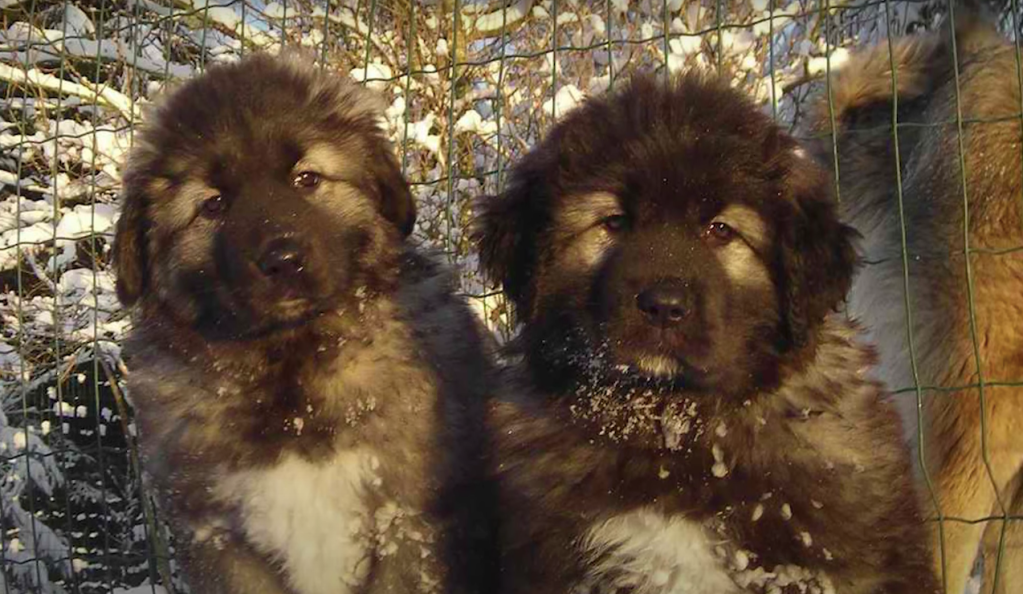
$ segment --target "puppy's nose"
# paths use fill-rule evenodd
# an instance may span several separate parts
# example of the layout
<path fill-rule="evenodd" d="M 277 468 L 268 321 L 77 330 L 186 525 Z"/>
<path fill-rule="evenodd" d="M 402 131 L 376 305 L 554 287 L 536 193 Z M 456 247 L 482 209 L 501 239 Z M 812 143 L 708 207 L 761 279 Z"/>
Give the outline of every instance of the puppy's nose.
<path fill-rule="evenodd" d="M 681 282 L 661 282 L 637 294 L 636 301 L 637 306 L 649 323 L 664 327 L 678 325 L 688 316 L 690 308 L 688 302 L 690 290 Z"/>
<path fill-rule="evenodd" d="M 301 273 L 304 268 L 304 257 L 302 248 L 295 240 L 288 238 L 278 238 L 269 243 L 258 260 L 257 265 L 259 269 L 265 276 L 276 279 L 283 279 L 296 276 Z"/>

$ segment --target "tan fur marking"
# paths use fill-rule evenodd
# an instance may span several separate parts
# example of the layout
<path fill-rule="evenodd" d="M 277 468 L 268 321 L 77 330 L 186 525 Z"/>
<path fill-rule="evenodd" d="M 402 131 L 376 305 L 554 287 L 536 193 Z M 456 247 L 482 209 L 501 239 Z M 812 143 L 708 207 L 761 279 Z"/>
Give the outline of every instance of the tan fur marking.
<path fill-rule="evenodd" d="M 715 221 L 727 224 L 741 236 L 741 240 L 735 240 L 716 251 L 717 258 L 731 280 L 738 285 L 751 286 L 764 286 L 771 282 L 768 268 L 756 253 L 765 249 L 769 240 L 767 224 L 755 210 L 742 205 L 729 205 L 715 219 Z"/>
<path fill-rule="evenodd" d="M 356 138 L 343 143 L 318 143 L 309 148 L 305 154 L 294 166 L 293 172 L 297 174 L 305 171 L 309 171 L 335 178 L 348 179 L 355 177 L 362 171 L 358 164 L 365 162 L 365 147 Z"/>
<path fill-rule="evenodd" d="M 599 262 L 610 242 L 610 238 L 606 230 L 597 225 L 602 219 L 622 213 L 618 196 L 603 191 L 564 199 L 560 208 L 553 214 L 556 221 L 552 228 L 556 230 L 553 242 L 565 245 L 558 257 L 560 265 L 572 268 L 591 268 Z"/>
<path fill-rule="evenodd" d="M 656 377 L 671 377 L 679 372 L 679 365 L 673 360 L 666 357 L 656 356 L 643 356 L 638 359 L 636 366 L 645 374 Z"/>
<path fill-rule="evenodd" d="M 767 246 L 769 239 L 768 226 L 761 216 L 752 208 L 742 205 L 733 204 L 726 207 L 715 219 L 728 225 L 737 231 L 750 245 L 754 250 L 761 251 Z"/>

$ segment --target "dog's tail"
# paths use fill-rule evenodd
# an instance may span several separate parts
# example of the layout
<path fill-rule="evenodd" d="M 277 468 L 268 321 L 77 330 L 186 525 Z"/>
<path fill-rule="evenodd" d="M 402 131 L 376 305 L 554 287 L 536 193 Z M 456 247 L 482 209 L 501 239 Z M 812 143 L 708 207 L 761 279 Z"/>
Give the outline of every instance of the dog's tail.
<path fill-rule="evenodd" d="M 830 93 L 825 93 L 813 110 L 811 127 L 819 135 L 830 135 L 833 121 L 837 132 L 881 126 L 892 119 L 893 105 L 897 97 L 900 108 L 899 112 L 910 120 L 926 106 L 920 104 L 954 76 L 953 59 L 957 58 L 961 65 L 975 58 L 985 50 L 1002 46 L 1005 41 L 994 27 L 992 18 L 982 9 L 973 7 L 970 2 L 963 2 L 956 15 L 954 26 L 954 47 L 946 25 L 933 33 L 910 36 L 888 43 L 883 41 L 872 48 L 857 52 L 831 76 Z"/>
<path fill-rule="evenodd" d="M 936 84 L 936 59 L 941 52 L 938 40 L 931 36 L 919 36 L 893 43 L 890 52 L 888 44 L 883 43 L 853 56 L 832 78 L 830 93 L 826 94 L 816 108 L 814 129 L 818 131 L 829 132 L 832 118 L 838 131 L 861 127 L 866 123 L 877 124 L 891 118 L 893 101 L 897 95 L 899 101 L 914 101 L 928 94 Z"/>
<path fill-rule="evenodd" d="M 918 126 L 898 127 L 900 159 L 896 159 L 893 124 L 893 109 L 900 123 L 925 123 L 928 107 L 954 79 L 956 59 L 962 72 L 972 61 L 983 60 L 992 52 L 1005 48 L 1005 41 L 993 25 L 993 20 L 982 11 L 964 4 L 958 7 L 951 36 L 947 23 L 936 32 L 905 37 L 891 42 L 884 41 L 871 48 L 857 51 L 831 77 L 829 92 L 824 93 L 811 111 L 808 129 L 811 136 L 808 146 L 816 159 L 829 170 L 837 169 L 839 197 L 845 215 L 862 227 L 867 236 L 896 186 L 897 163 L 905 167 L 925 128 Z"/>

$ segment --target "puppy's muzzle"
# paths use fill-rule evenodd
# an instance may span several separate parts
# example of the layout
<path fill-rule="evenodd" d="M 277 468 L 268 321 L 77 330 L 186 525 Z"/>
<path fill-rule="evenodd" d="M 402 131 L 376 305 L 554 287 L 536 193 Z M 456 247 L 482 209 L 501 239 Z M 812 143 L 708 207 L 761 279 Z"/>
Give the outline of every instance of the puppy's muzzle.
<path fill-rule="evenodd" d="M 271 281 L 284 281 L 295 280 L 303 274 L 306 268 L 306 254 L 299 242 L 289 237 L 279 237 L 270 241 L 263 250 L 257 261 L 257 266 L 261 273 Z"/>
<path fill-rule="evenodd" d="M 693 293 L 688 284 L 680 279 L 672 279 L 658 282 L 639 293 L 636 298 L 636 305 L 643 315 L 647 323 L 664 328 L 671 328 L 682 324 L 691 314 L 694 304 Z"/>

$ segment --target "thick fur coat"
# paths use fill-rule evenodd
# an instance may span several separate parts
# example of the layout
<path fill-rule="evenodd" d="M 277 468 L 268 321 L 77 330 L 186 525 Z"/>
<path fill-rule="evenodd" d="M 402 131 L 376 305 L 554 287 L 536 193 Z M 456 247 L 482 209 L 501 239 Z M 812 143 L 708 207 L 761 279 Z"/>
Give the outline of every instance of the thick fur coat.
<path fill-rule="evenodd" d="M 145 463 L 172 526 L 187 581 L 197 594 L 475 593 L 492 591 L 490 495 L 482 479 L 487 448 L 482 426 L 489 371 L 483 341 L 471 312 L 452 292 L 452 275 L 403 241 L 415 219 L 412 200 L 390 148 L 377 126 L 378 106 L 373 94 L 292 58 L 253 56 L 235 65 L 215 67 L 169 96 L 140 135 L 129 164 L 115 250 L 119 293 L 125 304 L 137 304 L 135 325 L 127 345 L 130 393 L 137 411 Z"/>
<path fill-rule="evenodd" d="M 923 526 L 910 483 L 909 462 L 895 411 L 884 403 L 882 387 L 868 376 L 875 355 L 860 342 L 858 328 L 832 313 L 847 291 L 857 261 L 852 230 L 838 222 L 827 176 L 771 121 L 725 82 L 691 74 L 667 84 L 642 76 L 604 98 L 590 100 L 566 116 L 513 170 L 506 193 L 482 202 L 478 235 L 484 265 L 511 296 L 524 331 L 517 347 L 522 360 L 506 372 L 511 395 L 493 409 L 500 489 L 504 593 L 729 594 L 747 592 L 931 593 L 937 591 L 928 563 Z"/>
<path fill-rule="evenodd" d="M 835 121 L 841 204 L 844 216 L 863 233 L 867 264 L 853 286 L 849 311 L 867 326 L 881 353 L 877 376 L 889 384 L 906 419 L 916 428 L 919 385 L 923 424 L 920 436 L 913 430 L 911 444 L 922 443 L 926 473 L 920 481 L 926 515 L 946 520 L 930 524 L 934 567 L 941 569 L 949 593 L 962 593 L 983 540 L 986 592 L 995 586 L 995 566 L 1001 566 L 999 594 L 1023 589 L 1023 526 L 1018 519 L 1003 526 L 998 517 L 1023 515 L 1023 389 L 1013 384 L 1023 378 L 1023 259 L 1023 216 L 1018 61 L 1014 45 L 977 17 L 966 13 L 955 23 L 954 40 L 948 23 L 934 33 L 902 39 L 857 53 L 832 79 L 833 112 L 822 98 L 814 125 L 819 139 L 813 152 L 830 168 L 835 168 L 830 119 Z M 897 115 L 900 126 L 893 131 L 892 116 Z"/>

